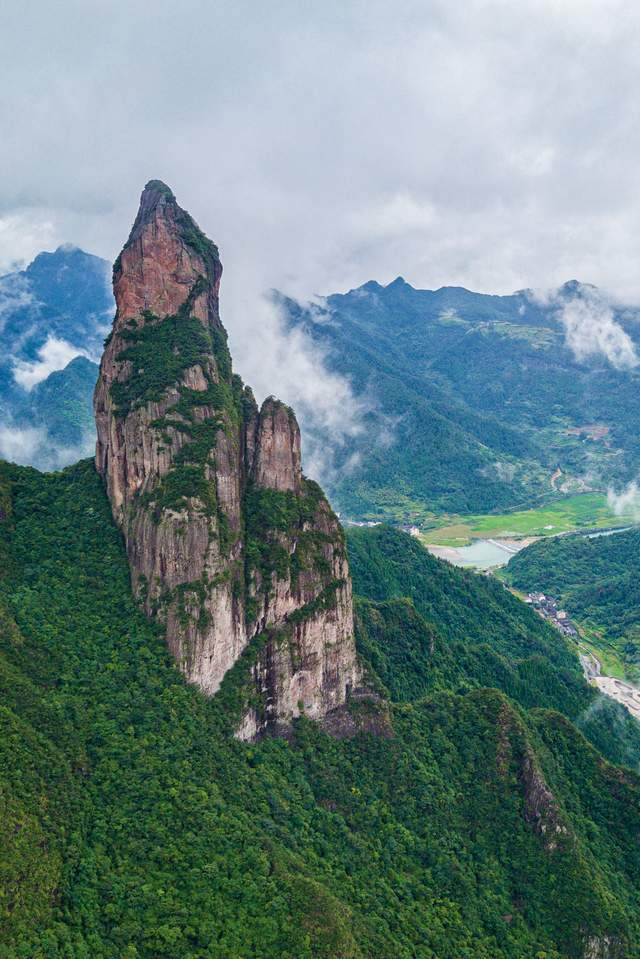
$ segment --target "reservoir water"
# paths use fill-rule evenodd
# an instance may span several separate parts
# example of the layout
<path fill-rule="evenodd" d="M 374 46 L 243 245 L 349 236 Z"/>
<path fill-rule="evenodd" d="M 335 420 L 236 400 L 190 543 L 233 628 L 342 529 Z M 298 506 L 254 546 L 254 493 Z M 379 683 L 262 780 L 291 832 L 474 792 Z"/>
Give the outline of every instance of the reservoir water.
<path fill-rule="evenodd" d="M 445 559 L 457 566 L 484 569 L 506 565 L 510 559 L 519 549 L 510 541 L 508 545 L 496 540 L 480 539 L 467 546 L 458 547 L 428 546 L 430 552 L 441 559 Z"/>
<path fill-rule="evenodd" d="M 474 540 L 470 545 L 458 547 L 427 545 L 429 552 L 433 555 L 446 560 L 457 566 L 468 567 L 485 570 L 506 565 L 513 556 L 533 540 L 529 538 L 521 541 L 510 539 L 501 540 L 495 539 L 482 539 Z M 575 531 L 571 533 L 562 533 L 559 535 L 581 535 L 591 538 L 610 536 L 633 528 L 632 526 L 605 529 L 601 531 L 582 533 Z"/>

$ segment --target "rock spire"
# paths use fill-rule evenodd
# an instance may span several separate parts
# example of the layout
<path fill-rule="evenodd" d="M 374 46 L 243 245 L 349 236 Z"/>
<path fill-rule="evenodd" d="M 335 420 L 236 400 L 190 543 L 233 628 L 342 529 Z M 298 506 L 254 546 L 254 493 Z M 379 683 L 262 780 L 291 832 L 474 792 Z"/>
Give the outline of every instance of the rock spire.
<path fill-rule="evenodd" d="M 300 432 L 293 411 L 270 396 L 259 410 L 251 392 L 233 372 L 218 301 L 222 268 L 217 249 L 161 181 L 147 183 L 130 236 L 114 266 L 113 281 L 117 312 L 103 355 L 94 401 L 97 427 L 96 467 L 104 479 L 114 517 L 124 534 L 134 591 L 148 614 L 162 621 L 168 646 L 186 677 L 208 694 L 216 693 L 224 676 L 250 642 L 265 636 L 253 673 L 254 696 L 238 734 L 248 739 L 282 726 L 301 713 L 329 723 L 360 682 L 353 636 L 351 584 L 342 530 L 320 488 L 301 474 Z"/>

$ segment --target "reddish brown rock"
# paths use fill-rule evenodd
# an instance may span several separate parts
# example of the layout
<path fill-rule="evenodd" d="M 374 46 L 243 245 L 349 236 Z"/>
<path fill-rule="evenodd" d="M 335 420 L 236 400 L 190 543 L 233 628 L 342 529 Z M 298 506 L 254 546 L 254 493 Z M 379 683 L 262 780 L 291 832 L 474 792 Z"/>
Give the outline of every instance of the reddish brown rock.
<path fill-rule="evenodd" d="M 299 428 L 292 410 L 270 396 L 264 403 L 256 423 L 255 452 L 251 467 L 251 477 L 258 485 L 268 488 L 299 493 L 301 486 L 301 444 Z"/>
<path fill-rule="evenodd" d="M 188 679 L 212 695 L 248 643 L 267 630 L 269 635 L 252 673 L 263 705 L 247 715 L 238 735 L 253 736 L 281 726 L 302 712 L 319 721 L 343 706 L 360 681 L 353 637 L 351 585 L 342 531 L 320 489 L 301 475 L 299 427 L 290 408 L 270 397 L 259 412 L 251 393 L 233 373 L 217 305 L 222 267 L 216 250 L 164 184 L 154 180 L 146 186 L 131 234 L 113 269 L 117 314 L 103 358 L 95 396 L 97 431 L 96 464 L 105 481 L 114 516 L 124 533 L 134 590 L 148 614 L 159 618 L 165 627 L 167 644 Z"/>

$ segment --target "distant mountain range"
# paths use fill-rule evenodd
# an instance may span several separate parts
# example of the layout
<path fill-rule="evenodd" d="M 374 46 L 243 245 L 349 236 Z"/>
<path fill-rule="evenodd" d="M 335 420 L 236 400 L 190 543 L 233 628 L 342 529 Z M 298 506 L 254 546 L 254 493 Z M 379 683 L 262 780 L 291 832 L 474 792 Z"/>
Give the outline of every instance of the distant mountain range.
<path fill-rule="evenodd" d="M 613 306 L 593 287 L 572 281 L 546 297 L 526 290 L 507 296 L 491 296 L 453 287 L 418 291 L 400 277 L 385 287 L 373 280 L 347 293 L 331 295 L 310 306 L 273 293 L 290 327 L 302 328 L 322 348 L 326 367 L 348 378 L 356 395 L 366 399 L 361 433 L 346 445 L 335 444 L 331 434 L 306 436 L 332 450 L 335 469 L 321 479 L 344 517 L 418 523 L 434 512 L 481 512 L 532 504 L 563 493 L 626 483 L 640 471 L 640 323 L 637 311 Z M 0 366 L 0 456 L 46 469 L 58 468 L 90 452 L 95 441 L 91 401 L 103 339 L 114 311 L 108 262 L 65 245 L 52 253 L 41 253 L 25 271 L 0 278 L 0 327 L 4 348 Z"/>
<path fill-rule="evenodd" d="M 303 327 L 324 348 L 329 368 L 350 378 L 356 393 L 369 395 L 373 406 L 361 436 L 349 450 L 338 451 L 336 479 L 328 484 L 333 500 L 347 517 L 417 521 L 429 511 L 477 512 L 529 504 L 560 491 L 602 488 L 631 479 L 640 467 L 640 379 L 637 350 L 640 339 L 638 315 L 629 309 L 614 309 L 596 289 L 573 281 L 546 298 L 524 290 L 508 296 L 490 296 L 448 286 L 435 291 L 414 289 L 400 277 L 385 287 L 373 281 L 347 293 L 331 295 L 319 304 L 307 306 L 276 294 L 291 326 Z"/>
<path fill-rule="evenodd" d="M 95 443 L 91 398 L 97 374 L 96 362 L 102 350 L 102 343 L 113 317 L 113 301 L 110 285 L 111 266 L 108 262 L 66 244 L 52 253 L 40 253 L 25 270 L 0 277 L 0 332 L 3 348 L 0 360 L 0 456 L 44 469 L 58 468 L 87 454 Z"/>

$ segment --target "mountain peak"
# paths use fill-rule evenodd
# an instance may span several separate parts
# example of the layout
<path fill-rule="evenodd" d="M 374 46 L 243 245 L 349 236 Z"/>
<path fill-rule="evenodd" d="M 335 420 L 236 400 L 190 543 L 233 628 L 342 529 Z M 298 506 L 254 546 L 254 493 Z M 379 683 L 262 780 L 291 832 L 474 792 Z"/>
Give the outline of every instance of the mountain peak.
<path fill-rule="evenodd" d="M 355 292 L 363 291 L 371 293 L 375 293 L 381 291 L 383 288 L 379 282 L 375 280 L 370 280 L 358 287 Z"/>
<path fill-rule="evenodd" d="M 575 279 L 572 279 L 562 284 L 558 291 L 561 295 L 568 296 L 580 296 L 586 293 L 595 293 L 599 290 L 596 285 L 579 281 Z"/>
<path fill-rule="evenodd" d="M 136 232 L 136 228 L 152 219 L 156 213 L 157 208 L 163 209 L 167 206 L 177 207 L 177 202 L 175 196 L 169 187 L 160 180 L 149 180 L 145 186 L 141 195 L 139 208 L 132 232 Z"/>
<path fill-rule="evenodd" d="M 562 284 L 560 288 L 561 292 L 570 294 L 574 294 L 580 291 L 580 290 L 586 285 L 575 279 L 572 279 Z"/>
<path fill-rule="evenodd" d="M 129 237 L 113 268 L 114 291 L 119 312 L 129 317 L 148 309 L 159 316 L 176 314 L 185 302 L 186 293 L 199 280 L 200 286 L 196 299 L 201 300 L 206 288 L 211 299 L 211 316 L 217 315 L 217 299 L 222 270 L 218 249 L 214 243 L 207 238 L 187 211 L 180 207 L 172 191 L 161 180 L 150 180 L 141 195 L 138 211 Z"/>
<path fill-rule="evenodd" d="M 354 643 L 350 577 L 342 532 L 321 490 L 301 475 L 300 432 L 292 410 L 270 396 L 260 409 L 232 368 L 226 334 L 219 317 L 218 294 L 222 268 L 217 251 L 164 184 L 153 180 L 144 190 L 133 229 L 112 273 L 117 312 L 102 361 L 95 397 L 97 432 L 96 466 L 104 478 L 114 517 L 125 537 L 134 590 L 146 612 L 161 621 L 169 648 L 188 679 L 212 695 L 248 644 L 267 631 L 270 637 L 255 665 L 246 716 L 237 735 L 251 739 L 303 713 L 320 721 L 343 706 L 360 677 Z M 257 695 L 261 708 L 248 708 Z"/>
<path fill-rule="evenodd" d="M 143 193 L 156 194 L 163 196 L 170 200 L 175 200 L 175 197 L 171 188 L 160 179 L 151 179 L 146 184 Z"/>
<path fill-rule="evenodd" d="M 187 211 L 180 207 L 172 190 L 161 180 L 154 179 L 147 182 L 141 195 L 139 207 L 131 232 L 123 250 L 114 265 L 114 275 L 121 269 L 123 253 L 136 244 L 142 236 L 163 238 L 162 242 L 168 250 L 172 245 L 186 249 L 200 261 L 199 272 L 217 276 L 213 283 L 218 283 L 222 271 L 218 248 L 203 232 Z"/>
<path fill-rule="evenodd" d="M 396 291 L 404 288 L 409 289 L 413 289 L 410 284 L 408 284 L 402 276 L 399 276 L 390 283 L 384 288 L 388 291 L 391 290 Z"/>
<path fill-rule="evenodd" d="M 86 262 L 105 263 L 100 258 L 93 256 L 72 243 L 62 243 L 53 251 L 43 251 L 36 255 L 32 261 L 26 268 L 25 273 L 30 276 L 44 271 L 49 272 L 56 270 L 71 262 L 79 263 Z"/>

